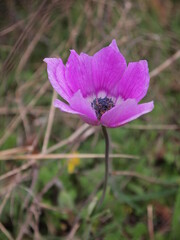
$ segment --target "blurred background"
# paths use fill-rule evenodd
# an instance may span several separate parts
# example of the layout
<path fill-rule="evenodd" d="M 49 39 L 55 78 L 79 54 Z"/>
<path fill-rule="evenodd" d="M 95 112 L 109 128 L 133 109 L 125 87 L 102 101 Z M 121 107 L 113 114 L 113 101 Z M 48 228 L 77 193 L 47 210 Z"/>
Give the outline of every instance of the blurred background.
<path fill-rule="evenodd" d="M 176 0 L 76 0 L 54 0 L 50 1 L 44 0 L 29 1 L 21 0 L 0 0 L 0 67 L 1 71 L 0 82 L 0 240 L 16 240 L 43 239 L 52 240 L 61 239 L 86 240 L 90 239 L 101 240 L 138 239 L 163 240 L 180 238 L 180 175 L 180 83 L 179 79 L 180 59 L 180 2 Z M 53 107 L 51 103 L 56 96 L 47 78 L 46 64 L 42 62 L 45 57 L 61 57 L 65 64 L 69 54 L 69 49 L 75 49 L 78 53 L 85 52 L 91 55 L 110 43 L 114 38 L 128 62 L 148 59 L 151 78 L 149 90 L 144 102 L 154 100 L 155 107 L 152 112 L 118 129 L 109 129 L 111 140 L 111 152 L 115 154 L 123 154 L 119 157 L 111 159 L 111 169 L 106 198 L 101 208 L 94 212 L 97 200 L 101 196 L 104 173 L 104 160 L 100 154 L 104 154 L 104 142 L 100 127 L 88 126 L 75 116 L 63 113 Z M 68 154 L 76 154 L 76 158 L 71 158 Z M 78 154 L 84 154 L 80 158 Z"/>

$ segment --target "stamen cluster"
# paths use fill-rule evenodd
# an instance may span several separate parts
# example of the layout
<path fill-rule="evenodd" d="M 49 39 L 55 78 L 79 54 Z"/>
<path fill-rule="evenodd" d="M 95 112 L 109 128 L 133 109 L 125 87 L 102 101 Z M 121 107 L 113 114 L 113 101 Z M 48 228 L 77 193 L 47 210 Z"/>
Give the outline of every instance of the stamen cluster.
<path fill-rule="evenodd" d="M 96 115 L 98 119 L 99 120 L 100 120 L 102 115 L 107 111 L 114 107 L 115 105 L 111 98 L 106 97 L 102 98 L 101 97 L 99 98 L 95 98 L 91 104 L 92 107 L 95 111 Z"/>

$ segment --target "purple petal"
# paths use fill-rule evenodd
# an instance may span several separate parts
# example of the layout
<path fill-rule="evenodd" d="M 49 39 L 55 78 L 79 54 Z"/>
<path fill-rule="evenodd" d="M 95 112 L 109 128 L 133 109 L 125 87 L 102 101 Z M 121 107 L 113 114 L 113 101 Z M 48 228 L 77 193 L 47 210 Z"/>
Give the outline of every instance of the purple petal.
<path fill-rule="evenodd" d="M 101 91 L 106 91 L 107 94 L 115 95 L 116 87 L 115 87 L 120 80 L 127 66 L 126 61 L 122 54 L 120 53 L 115 41 L 114 39 L 110 45 L 110 46 L 106 47 L 102 49 L 93 56 L 89 56 L 86 54 L 82 53 L 79 55 L 73 50 L 72 50 L 67 62 L 66 67 L 65 74 L 68 84 L 74 94 L 76 91 L 81 90 L 83 97 L 87 97 L 88 95 L 97 94 Z"/>
<path fill-rule="evenodd" d="M 71 53 L 68 59 L 68 61 L 66 65 L 65 75 L 68 82 L 68 84 L 72 91 L 74 93 L 80 90 L 83 95 L 83 97 L 85 97 L 93 93 L 94 92 L 94 88 L 92 76 L 92 69 L 91 65 L 92 61 L 92 57 L 84 53 L 81 53 L 80 56 L 73 50 L 71 50 Z"/>
<path fill-rule="evenodd" d="M 151 111 L 154 107 L 153 101 L 148 103 L 140 104 L 138 105 L 136 101 L 137 100 L 129 99 L 116 106 L 102 115 L 101 120 L 101 124 L 107 127 L 114 128 L 114 127 L 118 127 L 127 123 L 137 118 L 142 115 L 147 113 Z"/>
<path fill-rule="evenodd" d="M 57 98 L 54 102 L 54 105 L 55 107 L 60 109 L 61 111 L 74 114 L 78 114 L 78 112 L 73 110 L 70 106 L 70 105 L 67 104 L 63 102 L 58 99 Z"/>
<path fill-rule="evenodd" d="M 86 99 L 82 97 L 81 91 L 77 91 L 79 92 L 76 92 L 70 101 L 70 105 L 73 110 L 78 112 L 87 123 L 94 125 L 99 125 L 99 122 L 97 118 L 94 110 L 91 106 L 91 103 Z"/>
<path fill-rule="evenodd" d="M 59 95 L 61 95 L 66 101 L 70 101 L 69 100 L 72 95 L 72 93 L 68 86 L 64 76 L 65 68 L 63 63 L 61 59 L 59 58 L 45 58 L 44 61 L 45 62 L 47 63 L 47 67 L 48 77 L 50 82 L 52 86 L 56 91 Z"/>
<path fill-rule="evenodd" d="M 128 99 L 129 98 L 136 99 L 138 103 L 146 94 L 149 86 L 149 82 L 150 78 L 148 68 L 148 64 L 146 60 L 140 60 L 142 61 L 129 63 L 127 68 L 119 84 L 119 93 L 124 100 Z"/>
<path fill-rule="evenodd" d="M 83 97 L 80 91 L 74 94 L 74 96 L 70 99 L 69 104 L 71 105 L 68 105 L 61 101 L 57 99 L 55 100 L 54 105 L 56 107 L 60 109 L 61 111 L 74 114 L 78 114 L 83 120 L 89 124 L 94 125 L 98 125 L 100 124 L 98 120 L 97 119 L 95 112 L 91 106 L 90 102 L 89 102 L 85 99 Z"/>
<path fill-rule="evenodd" d="M 111 41 L 113 42 L 109 46 L 102 49 L 93 56 L 92 63 L 93 78 L 94 82 L 95 90 L 96 94 L 101 91 L 106 91 L 106 93 L 112 95 L 116 95 L 116 86 L 119 82 L 127 66 L 126 61 L 122 54 L 120 53 L 118 49 L 115 41 Z"/>
<path fill-rule="evenodd" d="M 118 47 L 115 39 L 114 38 L 109 46 L 113 48 L 115 51 L 119 53 L 120 52 Z M 122 53 L 120 53 L 120 54 L 121 54 Z"/>

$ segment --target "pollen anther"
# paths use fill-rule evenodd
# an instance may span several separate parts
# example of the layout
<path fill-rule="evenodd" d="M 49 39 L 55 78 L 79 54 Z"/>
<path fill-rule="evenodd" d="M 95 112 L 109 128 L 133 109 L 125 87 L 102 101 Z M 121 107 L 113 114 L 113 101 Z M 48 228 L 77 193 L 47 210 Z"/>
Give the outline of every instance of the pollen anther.
<path fill-rule="evenodd" d="M 115 105 L 112 99 L 107 97 L 102 98 L 100 97 L 101 98 L 96 98 L 92 101 L 91 105 L 92 107 L 95 111 L 96 115 L 98 119 L 99 120 L 100 120 L 103 114 L 107 111 L 114 107 Z"/>

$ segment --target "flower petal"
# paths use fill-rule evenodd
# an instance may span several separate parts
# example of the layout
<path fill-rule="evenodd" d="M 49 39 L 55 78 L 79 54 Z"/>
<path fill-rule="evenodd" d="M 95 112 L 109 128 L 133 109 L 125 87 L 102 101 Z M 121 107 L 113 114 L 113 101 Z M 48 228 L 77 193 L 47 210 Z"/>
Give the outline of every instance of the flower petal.
<path fill-rule="evenodd" d="M 92 62 L 93 82 L 94 80 L 95 91 L 96 95 L 99 91 L 106 91 L 106 93 L 112 95 L 116 95 L 116 86 L 120 80 L 127 66 L 126 61 L 122 54 L 120 53 L 118 49 L 115 41 L 113 41 L 109 46 L 102 49 L 93 56 Z"/>
<path fill-rule="evenodd" d="M 50 82 L 52 86 L 60 96 L 61 96 L 67 101 L 72 97 L 72 93 L 68 86 L 64 76 L 65 70 L 64 64 L 60 58 L 45 58 L 44 61 L 45 62 L 47 63 L 47 67 L 48 77 Z"/>
<path fill-rule="evenodd" d="M 102 115 L 101 120 L 101 124 L 107 127 L 114 128 L 114 127 L 118 127 L 127 123 L 137 118 L 142 115 L 147 113 L 151 111 L 154 107 L 153 101 L 148 103 L 140 104 L 138 105 L 136 101 L 137 100 L 129 99 L 116 106 Z"/>
<path fill-rule="evenodd" d="M 84 53 L 82 53 L 79 55 L 73 50 L 71 50 L 71 53 L 68 59 L 66 66 L 65 75 L 68 82 L 68 84 L 74 94 L 76 92 L 80 89 L 83 96 L 83 97 L 87 97 L 89 95 L 94 92 L 94 88 L 92 76 L 92 69 L 91 65 L 92 61 L 92 57 Z"/>
<path fill-rule="evenodd" d="M 69 85 L 73 93 L 78 92 L 76 91 L 81 90 L 83 97 L 89 96 L 95 93 L 97 95 L 101 91 L 106 91 L 107 94 L 115 94 L 116 89 L 115 87 L 122 76 L 127 66 L 126 61 L 122 54 L 120 53 L 115 40 L 113 40 L 110 46 L 106 47 L 102 49 L 93 56 L 89 56 L 83 52 L 79 55 L 72 49 L 66 65 L 65 75 Z"/>
<path fill-rule="evenodd" d="M 109 46 L 111 47 L 117 52 L 121 54 L 118 47 L 115 39 L 114 38 Z M 122 55 L 122 57 L 123 57 L 123 56 Z"/>
<path fill-rule="evenodd" d="M 136 99 L 138 103 L 146 94 L 149 86 L 150 75 L 149 77 L 149 75 L 148 64 L 146 60 L 140 60 L 142 61 L 129 63 L 127 68 L 119 84 L 119 93 L 124 100 L 128 99 L 129 98 Z"/>
<path fill-rule="evenodd" d="M 62 111 L 65 112 L 79 115 L 83 120 L 89 124 L 94 125 L 99 125 L 100 123 L 97 118 L 95 112 L 91 106 L 90 102 L 89 102 L 84 98 L 83 97 L 80 91 L 79 91 L 74 94 L 74 96 L 70 99 L 69 104 L 71 105 L 68 105 L 65 103 L 57 99 L 54 102 L 54 106 L 58 108 Z"/>
<path fill-rule="evenodd" d="M 90 124 L 94 125 L 98 125 L 100 124 L 97 118 L 94 110 L 91 106 L 90 102 L 87 99 L 83 98 L 81 91 L 79 90 L 80 91 L 76 92 L 69 102 L 71 107 L 74 111 L 77 111 L 79 115 L 81 115 L 84 121 Z"/>
<path fill-rule="evenodd" d="M 63 112 L 65 112 L 75 114 L 79 114 L 79 113 L 71 108 L 70 105 L 67 104 L 63 102 L 58 99 L 57 98 L 54 102 L 54 106 L 57 108 L 58 108 Z"/>

